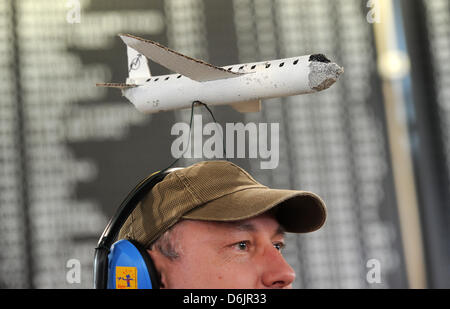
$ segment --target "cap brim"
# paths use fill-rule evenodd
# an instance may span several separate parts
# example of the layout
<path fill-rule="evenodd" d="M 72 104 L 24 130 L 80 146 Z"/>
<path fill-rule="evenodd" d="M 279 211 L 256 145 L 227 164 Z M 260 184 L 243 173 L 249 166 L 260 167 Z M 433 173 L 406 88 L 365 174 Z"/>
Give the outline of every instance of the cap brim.
<path fill-rule="evenodd" d="M 275 217 L 287 232 L 296 233 L 306 233 L 315 231 L 322 227 L 326 221 L 327 213 L 325 204 L 320 197 L 313 193 L 305 191 L 301 191 L 274 189 L 263 187 L 257 188 L 249 188 L 232 193 L 221 197 L 196 208 L 181 217 L 194 220 L 211 221 L 236 221 L 248 219 L 263 214 L 276 206 Z"/>

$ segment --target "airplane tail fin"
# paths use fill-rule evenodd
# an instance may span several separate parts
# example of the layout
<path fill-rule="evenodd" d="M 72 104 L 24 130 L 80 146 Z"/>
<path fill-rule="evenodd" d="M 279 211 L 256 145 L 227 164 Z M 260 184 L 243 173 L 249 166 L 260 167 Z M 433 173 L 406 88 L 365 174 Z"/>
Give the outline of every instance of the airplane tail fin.
<path fill-rule="evenodd" d="M 143 55 L 134 49 L 127 45 L 128 67 L 128 77 L 125 84 L 142 84 L 151 77 L 151 73 L 148 64 L 147 58 Z"/>

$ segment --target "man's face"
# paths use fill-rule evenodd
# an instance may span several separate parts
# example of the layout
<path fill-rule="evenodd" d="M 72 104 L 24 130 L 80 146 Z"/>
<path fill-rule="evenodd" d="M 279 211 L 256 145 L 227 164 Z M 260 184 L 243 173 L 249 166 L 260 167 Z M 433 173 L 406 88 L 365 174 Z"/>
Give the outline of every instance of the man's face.
<path fill-rule="evenodd" d="M 285 260 L 280 251 L 284 245 L 284 234 L 278 222 L 270 214 L 264 214 L 250 219 L 231 223 L 215 222 L 206 222 L 186 220 L 176 230 L 177 247 L 181 249 L 179 258 L 175 260 L 170 260 L 155 250 L 149 251 L 161 275 L 162 287 L 179 289 L 202 288 L 222 289 L 229 288 L 249 289 L 272 288 L 291 288 L 295 277 L 295 273 Z"/>

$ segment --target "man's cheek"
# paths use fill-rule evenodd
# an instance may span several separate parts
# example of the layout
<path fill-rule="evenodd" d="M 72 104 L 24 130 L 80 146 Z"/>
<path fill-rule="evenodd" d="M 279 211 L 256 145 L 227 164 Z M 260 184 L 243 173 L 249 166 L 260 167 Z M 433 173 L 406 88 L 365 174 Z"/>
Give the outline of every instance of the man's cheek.
<path fill-rule="evenodd" d="M 249 253 L 245 252 L 238 252 L 234 249 L 230 248 L 225 248 L 225 250 L 221 250 L 216 256 L 216 262 L 215 260 L 216 265 L 221 265 L 225 267 L 231 267 L 230 265 L 232 265 L 232 267 L 239 267 L 241 265 L 251 265 L 251 257 Z"/>

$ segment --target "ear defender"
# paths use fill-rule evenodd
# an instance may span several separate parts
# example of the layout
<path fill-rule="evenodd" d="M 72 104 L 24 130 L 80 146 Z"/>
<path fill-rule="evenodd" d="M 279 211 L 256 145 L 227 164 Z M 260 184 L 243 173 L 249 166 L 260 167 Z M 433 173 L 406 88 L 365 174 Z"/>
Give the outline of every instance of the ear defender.
<path fill-rule="evenodd" d="M 138 184 L 126 197 L 108 223 L 101 236 L 95 249 L 94 262 L 94 288 L 99 289 L 160 289 L 160 283 L 159 276 L 152 260 L 146 249 L 136 241 L 123 239 L 115 242 L 123 225 L 141 199 L 158 183 L 163 180 L 165 176 L 171 172 L 182 168 L 170 168 L 170 166 L 162 171 L 153 173 Z"/>
<path fill-rule="evenodd" d="M 122 239 L 113 244 L 108 255 L 108 274 L 107 289 L 159 289 L 159 279 L 154 264 L 145 248 L 135 241 Z"/>

